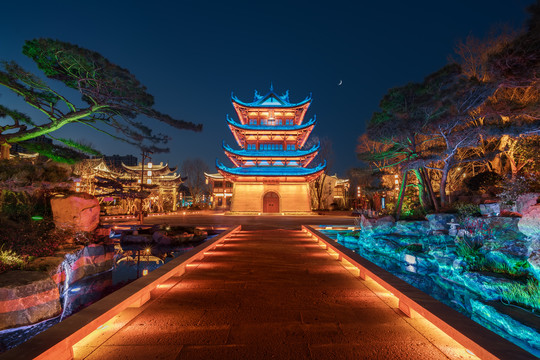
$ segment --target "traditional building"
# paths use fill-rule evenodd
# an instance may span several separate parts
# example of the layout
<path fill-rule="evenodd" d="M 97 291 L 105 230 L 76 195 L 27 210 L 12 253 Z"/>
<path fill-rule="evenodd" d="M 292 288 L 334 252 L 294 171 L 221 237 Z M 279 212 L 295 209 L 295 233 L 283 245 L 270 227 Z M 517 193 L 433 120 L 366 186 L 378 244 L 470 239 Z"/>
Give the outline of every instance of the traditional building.
<path fill-rule="evenodd" d="M 225 179 L 223 175 L 219 173 L 211 174 L 205 173 L 206 181 L 210 186 L 211 197 L 210 199 L 211 209 L 226 210 L 230 209 L 231 202 L 232 198 L 233 183 Z"/>
<path fill-rule="evenodd" d="M 144 165 L 141 163 L 135 166 L 129 166 L 123 163 L 121 164 L 126 178 L 137 178 L 137 184 L 135 188 L 140 186 L 141 182 L 148 188 L 151 193 L 149 199 L 149 209 L 151 213 L 154 208 L 158 212 L 176 210 L 177 206 L 177 188 L 183 181 L 180 175 L 176 173 L 177 167 L 171 168 L 168 165 L 161 162 L 159 165 L 150 163 Z"/>
<path fill-rule="evenodd" d="M 312 208 L 315 209 L 327 210 L 346 209 L 349 207 L 348 194 L 350 183 L 349 179 L 342 179 L 337 177 L 337 174 L 333 175 L 327 175 L 320 178 L 318 182 L 311 182 L 312 200 Z M 319 206 L 319 201 L 321 202 L 320 207 Z M 318 188 L 322 186 L 322 189 Z"/>
<path fill-rule="evenodd" d="M 103 158 L 98 159 L 86 159 L 75 166 L 74 173 L 79 177 L 74 185 L 75 191 L 88 193 L 99 198 L 105 209 L 112 214 L 133 214 L 140 210 L 140 201 L 143 201 L 142 210 L 149 213 L 153 212 L 174 211 L 177 207 L 177 188 L 185 179 L 175 172 L 176 168 L 171 168 L 166 164 L 160 163 L 159 165 L 150 163 L 144 165 L 140 163 L 135 166 L 131 166 L 121 163 L 121 167 L 116 170 L 109 167 Z"/>
<path fill-rule="evenodd" d="M 325 163 L 309 168 L 308 166 L 319 150 L 319 144 L 307 149 L 303 147 L 315 125 L 315 117 L 304 123 L 304 117 L 311 103 L 311 96 L 298 103 L 290 103 L 288 91 L 283 95 L 277 95 L 272 89 L 262 97 L 256 90 L 254 101 L 250 103 L 242 102 L 232 94 L 232 103 L 238 117 L 238 122 L 227 116 L 227 123 L 240 149 L 235 149 L 224 143 L 222 148 L 235 167 L 228 167 L 217 161 L 216 165 L 223 180 L 207 175 L 207 179 L 213 182 L 220 181 L 223 185 L 227 182 L 233 183 L 230 209 L 232 213 L 307 213 L 311 211 L 309 182 L 319 176 L 325 169 Z M 218 194 L 214 192 L 214 197 Z"/>

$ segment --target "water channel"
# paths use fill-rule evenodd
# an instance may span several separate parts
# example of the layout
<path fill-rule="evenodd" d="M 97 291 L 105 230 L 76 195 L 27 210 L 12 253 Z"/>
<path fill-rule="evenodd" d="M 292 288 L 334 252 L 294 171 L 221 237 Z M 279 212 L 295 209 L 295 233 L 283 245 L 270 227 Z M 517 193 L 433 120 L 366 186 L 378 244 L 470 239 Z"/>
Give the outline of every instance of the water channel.
<path fill-rule="evenodd" d="M 189 251 L 203 242 L 217 235 L 219 231 L 215 231 L 204 240 L 174 246 L 160 245 L 122 245 L 118 242 L 113 245 L 107 245 L 105 251 L 114 258 L 114 265 L 112 269 L 95 275 L 86 277 L 70 284 L 61 295 L 62 312 L 59 316 L 31 325 L 0 331 L 0 354 L 23 343 L 43 331 L 58 323 L 64 319 L 139 278 L 167 263 L 173 259 Z M 63 265 L 66 276 L 66 283 L 69 283 L 70 269 L 70 257 L 66 256 Z"/>

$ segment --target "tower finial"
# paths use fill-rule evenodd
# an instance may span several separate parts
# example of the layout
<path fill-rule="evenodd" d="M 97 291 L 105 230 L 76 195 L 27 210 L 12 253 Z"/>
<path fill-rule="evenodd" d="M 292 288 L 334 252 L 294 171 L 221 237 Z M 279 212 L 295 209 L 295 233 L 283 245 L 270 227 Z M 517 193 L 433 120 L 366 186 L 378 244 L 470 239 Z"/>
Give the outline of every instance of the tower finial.
<path fill-rule="evenodd" d="M 270 91 L 273 91 L 273 83 L 271 80 Z"/>

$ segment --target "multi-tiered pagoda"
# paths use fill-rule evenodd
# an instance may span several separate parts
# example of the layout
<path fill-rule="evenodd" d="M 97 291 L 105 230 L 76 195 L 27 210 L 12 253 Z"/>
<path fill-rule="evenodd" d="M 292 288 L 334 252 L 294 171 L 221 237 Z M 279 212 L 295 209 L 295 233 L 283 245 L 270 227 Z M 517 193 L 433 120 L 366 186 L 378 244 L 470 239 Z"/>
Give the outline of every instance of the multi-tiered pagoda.
<path fill-rule="evenodd" d="M 227 117 L 227 123 L 240 149 L 235 149 L 223 143 L 224 152 L 236 167 L 227 167 L 218 161 L 216 164 L 219 172 L 225 180 L 233 183 L 232 198 L 230 209 L 233 213 L 304 213 L 311 211 L 309 182 L 316 178 L 324 171 L 325 163 L 312 168 L 307 167 L 317 154 L 319 149 L 319 143 L 307 149 L 304 146 L 315 125 L 315 117 L 304 123 L 304 117 L 311 103 L 311 96 L 298 103 L 290 103 L 288 91 L 279 97 L 271 88 L 269 93 L 262 97 L 256 90 L 254 102 L 244 103 L 232 95 L 232 103 L 238 116 L 239 122 Z"/>

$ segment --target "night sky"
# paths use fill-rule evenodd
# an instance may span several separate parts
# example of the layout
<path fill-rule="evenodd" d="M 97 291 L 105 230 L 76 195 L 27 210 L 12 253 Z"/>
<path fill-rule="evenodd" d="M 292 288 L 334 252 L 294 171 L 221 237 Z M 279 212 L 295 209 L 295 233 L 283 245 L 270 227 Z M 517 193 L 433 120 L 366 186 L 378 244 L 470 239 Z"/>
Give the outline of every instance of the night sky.
<path fill-rule="evenodd" d="M 521 28 L 527 18 L 526 8 L 533 0 L 375 1 L 283 1 L 246 2 L 230 1 L 92 1 L 52 0 L 48 1 L 3 1 L 0 7 L 3 14 L 0 24 L 0 60 L 16 60 L 27 69 L 39 72 L 21 52 L 25 40 L 40 37 L 51 37 L 97 51 L 113 62 L 131 71 L 155 95 L 157 109 L 174 117 L 205 125 L 202 133 L 177 130 L 158 123 L 155 130 L 173 135 L 169 154 L 154 154 L 153 161 L 180 165 L 185 158 L 202 157 L 213 172 L 216 157 L 230 165 L 221 148 L 222 139 L 237 147 L 225 121 L 226 114 L 235 115 L 230 100 L 231 90 L 241 100 L 252 101 L 255 88 L 265 95 L 272 82 L 279 95 L 290 89 L 291 102 L 301 101 L 312 92 L 313 101 L 305 120 L 316 114 L 318 121 L 312 136 L 327 137 L 333 142 L 334 168 L 330 171 L 344 175 L 347 169 L 361 165 L 354 154 L 358 139 L 387 89 L 419 80 L 447 63 L 457 41 L 470 35 L 484 38 L 495 26 L 505 24 L 516 29 Z M 88 128 L 68 125 L 54 135 L 88 141 L 104 154 L 138 154 L 138 149 L 92 132 Z M 36 117 L 41 116 L 0 86 L 0 102 Z M 67 90 L 73 100 L 79 97 L 75 92 Z"/>

